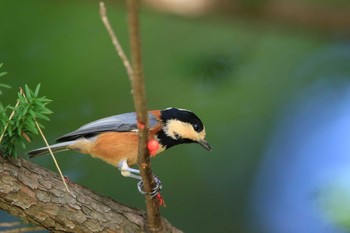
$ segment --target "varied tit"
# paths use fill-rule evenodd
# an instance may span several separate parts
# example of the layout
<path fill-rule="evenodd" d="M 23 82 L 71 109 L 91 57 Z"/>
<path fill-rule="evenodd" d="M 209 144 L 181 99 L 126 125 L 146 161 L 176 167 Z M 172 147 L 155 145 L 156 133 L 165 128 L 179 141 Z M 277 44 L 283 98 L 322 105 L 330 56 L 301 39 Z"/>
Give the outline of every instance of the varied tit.
<path fill-rule="evenodd" d="M 139 170 L 128 167 L 137 163 L 138 145 L 138 126 L 135 113 L 131 112 L 104 118 L 87 124 L 72 132 L 62 136 L 56 140 L 57 144 L 49 146 L 53 152 L 59 152 L 69 150 L 73 150 L 85 154 L 89 154 L 93 157 L 99 158 L 108 163 L 117 166 L 123 176 L 140 179 Z M 152 157 L 159 153 L 178 144 L 189 143 L 198 143 L 209 151 L 211 148 L 205 138 L 206 133 L 204 125 L 198 117 L 192 112 L 188 110 L 175 108 L 168 108 L 163 110 L 155 110 L 149 112 L 149 140 L 156 144 L 155 150 L 151 152 Z M 46 147 L 27 152 L 30 158 L 40 155 L 47 154 L 50 150 Z"/>

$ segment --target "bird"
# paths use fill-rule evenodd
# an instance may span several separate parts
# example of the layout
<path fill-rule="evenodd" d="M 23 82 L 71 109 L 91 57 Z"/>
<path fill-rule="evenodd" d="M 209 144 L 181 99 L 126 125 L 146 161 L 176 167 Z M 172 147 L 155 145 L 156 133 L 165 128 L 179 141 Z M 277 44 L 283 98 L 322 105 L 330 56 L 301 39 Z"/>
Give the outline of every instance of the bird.
<path fill-rule="evenodd" d="M 135 112 L 129 112 L 100 119 L 84 125 L 79 128 L 56 139 L 57 143 L 49 146 L 52 152 L 60 152 L 70 150 L 76 151 L 83 154 L 90 154 L 92 157 L 101 159 L 107 163 L 117 167 L 123 176 L 132 178 L 141 179 L 139 170 L 131 167 L 137 163 L 138 145 L 138 124 L 137 117 Z M 149 143 L 152 142 L 155 146 L 151 152 L 152 157 L 174 146 L 187 143 L 197 143 L 209 151 L 212 149 L 206 139 L 206 133 L 204 125 L 197 115 L 189 110 L 178 108 L 170 107 L 162 110 L 153 110 L 148 112 L 149 124 Z M 49 147 L 42 147 L 25 153 L 31 158 L 49 153 Z"/>

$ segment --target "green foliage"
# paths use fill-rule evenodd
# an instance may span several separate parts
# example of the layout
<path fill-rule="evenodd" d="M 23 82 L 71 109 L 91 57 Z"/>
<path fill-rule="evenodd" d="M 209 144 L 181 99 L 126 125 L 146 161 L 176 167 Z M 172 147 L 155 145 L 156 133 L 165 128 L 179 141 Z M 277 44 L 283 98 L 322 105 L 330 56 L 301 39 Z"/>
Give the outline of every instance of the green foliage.
<path fill-rule="evenodd" d="M 50 120 L 47 116 L 53 112 L 45 106 L 51 101 L 45 97 L 39 97 L 40 83 L 33 92 L 26 84 L 24 90 L 18 93 L 18 101 L 15 107 L 9 106 L 4 107 L 0 105 L 0 131 L 3 136 L 0 146 L 0 153 L 5 156 L 10 156 L 17 157 L 15 147 L 18 142 L 25 149 L 25 141 L 30 140 L 30 136 L 34 135 L 39 133 L 36 124 L 37 120 Z M 42 124 L 37 124 L 42 128 L 44 128 Z M 13 112 L 13 116 L 10 120 L 10 118 Z"/>

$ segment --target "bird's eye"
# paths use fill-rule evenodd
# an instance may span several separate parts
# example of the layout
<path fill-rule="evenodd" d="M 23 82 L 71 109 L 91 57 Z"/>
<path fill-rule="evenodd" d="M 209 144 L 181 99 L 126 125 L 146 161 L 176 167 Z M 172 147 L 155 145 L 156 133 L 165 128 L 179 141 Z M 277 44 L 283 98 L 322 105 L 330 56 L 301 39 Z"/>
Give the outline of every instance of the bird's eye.
<path fill-rule="evenodd" d="M 199 124 L 193 124 L 193 128 L 197 133 L 200 129 L 200 128 Z"/>

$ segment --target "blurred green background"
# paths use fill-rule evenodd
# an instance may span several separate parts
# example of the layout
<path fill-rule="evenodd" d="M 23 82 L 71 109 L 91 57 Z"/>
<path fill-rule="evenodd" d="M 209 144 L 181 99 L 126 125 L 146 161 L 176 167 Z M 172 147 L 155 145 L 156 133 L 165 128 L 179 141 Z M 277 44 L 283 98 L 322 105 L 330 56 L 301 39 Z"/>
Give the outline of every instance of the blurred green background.
<path fill-rule="evenodd" d="M 271 230 L 274 222 L 289 221 L 287 215 L 270 221 L 264 220 L 264 211 L 257 210 L 262 201 L 270 211 L 268 199 L 258 199 L 266 181 L 271 189 L 279 185 L 265 177 L 260 168 L 266 166 L 266 154 L 280 124 L 294 126 L 287 120 L 297 113 L 310 92 L 315 99 L 325 91 L 330 89 L 336 93 L 347 93 L 350 77 L 350 66 L 349 27 L 338 25 L 308 24 L 298 20 L 279 20 L 275 17 L 263 17 L 254 10 L 252 14 L 241 13 L 237 16 L 220 10 L 194 17 L 163 13 L 144 7 L 141 16 L 143 55 L 148 105 L 149 109 L 162 109 L 170 106 L 191 109 L 202 119 L 206 126 L 208 140 L 212 147 L 210 153 L 195 145 L 184 145 L 173 148 L 152 160 L 153 171 L 163 182 L 163 194 L 167 207 L 161 209 L 162 215 L 178 228 L 186 232 L 322 232 L 310 229 L 304 231 L 286 227 L 281 231 Z M 15 104 L 17 87 L 27 84 L 33 88 L 41 82 L 41 93 L 54 101 L 48 107 L 54 111 L 50 122 L 45 122 L 45 134 L 50 141 L 93 120 L 116 114 L 133 111 L 129 80 L 98 14 L 98 1 L 22 1 L 0 0 L 0 62 L 4 62 L 3 71 L 9 72 L 0 81 L 13 86 L 0 97 L 3 104 Z M 116 168 L 85 155 L 68 152 L 57 156 L 63 173 L 78 183 L 129 206 L 144 209 L 144 198 L 137 192 L 135 180 L 123 178 Z M 330 226 L 324 232 L 344 232 L 350 224 L 349 217 L 338 221 L 337 215 L 327 212 L 339 199 L 332 188 L 332 197 L 320 199 L 329 201 L 317 204 L 315 215 L 320 216 L 319 222 L 308 223 L 304 221 L 304 225 L 311 227 L 316 224 Z M 129 51 L 125 4 L 106 1 L 108 13 L 119 38 L 125 49 Z M 349 1 L 311 1 L 297 1 L 315 6 L 330 7 L 331 11 L 349 9 Z M 282 177 L 288 158 L 282 153 L 276 152 L 280 157 L 271 161 L 282 161 L 275 176 Z M 56 170 L 50 157 L 43 156 L 32 161 L 52 170 Z M 33 149 L 44 144 L 38 136 L 26 149 Z M 10 219 L 5 213 L 0 213 L 0 219 L 6 222 Z M 248 1 L 260 8 L 265 1 Z M 348 200 L 350 195 L 343 195 L 343 199 Z M 321 81 L 319 88 L 312 88 Z M 287 207 L 281 215 L 290 211 Z M 324 109 L 322 100 L 319 109 Z M 293 146 L 302 148 L 302 143 Z M 286 196 L 293 196 L 287 191 Z"/>

